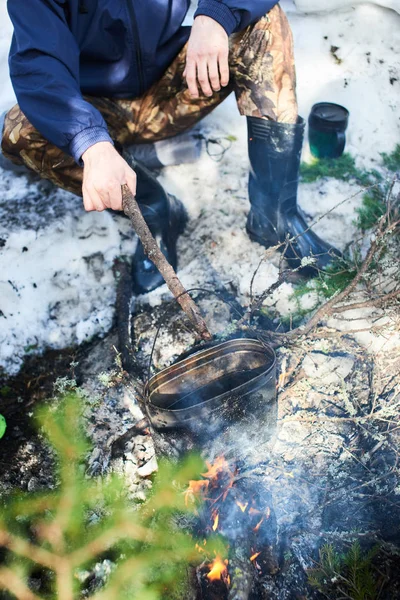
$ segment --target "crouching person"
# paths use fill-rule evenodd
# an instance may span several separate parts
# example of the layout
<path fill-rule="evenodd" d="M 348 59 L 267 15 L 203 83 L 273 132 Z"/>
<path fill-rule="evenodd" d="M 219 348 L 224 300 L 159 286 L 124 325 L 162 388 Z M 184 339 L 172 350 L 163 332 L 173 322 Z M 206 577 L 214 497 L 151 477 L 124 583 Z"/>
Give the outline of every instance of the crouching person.
<path fill-rule="evenodd" d="M 310 231 L 297 205 L 297 192 L 301 151 L 304 134 L 304 119 L 298 118 L 292 34 L 286 17 L 276 0 L 199 0 L 192 28 L 182 26 L 189 4 L 188 0 L 161 0 L 138 3 L 133 0 L 13 0 L 7 4 L 15 28 L 9 59 L 11 77 L 18 102 L 3 118 L 1 147 L 3 158 L 17 165 L 23 165 L 62 188 L 82 196 L 85 210 L 121 209 L 121 186 L 126 183 L 139 202 L 145 218 L 171 264 L 176 268 L 176 241 L 186 222 L 185 210 L 179 201 L 168 195 L 146 169 L 135 163 L 135 169 L 124 159 L 122 149 L 128 145 L 154 142 L 176 136 L 195 125 L 234 91 L 240 113 L 248 119 L 249 185 L 250 210 L 247 222 L 247 232 L 252 239 L 268 247 L 284 240 L 290 235 L 296 239 L 286 250 L 286 258 L 296 267 L 304 256 L 315 256 L 317 268 L 325 268 L 335 251 Z M 161 277 L 144 255 L 143 247 L 139 244 L 133 258 L 134 290 L 139 293 L 153 289 L 162 283 Z"/>

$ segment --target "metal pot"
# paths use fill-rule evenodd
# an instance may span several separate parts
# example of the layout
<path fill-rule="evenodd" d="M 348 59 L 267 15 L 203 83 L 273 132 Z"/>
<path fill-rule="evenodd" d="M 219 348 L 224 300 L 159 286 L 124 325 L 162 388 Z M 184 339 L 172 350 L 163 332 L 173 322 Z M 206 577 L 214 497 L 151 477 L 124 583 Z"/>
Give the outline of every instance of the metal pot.
<path fill-rule="evenodd" d="M 199 351 L 167 368 L 150 378 L 145 388 L 145 410 L 154 429 L 160 432 L 173 429 L 192 431 L 196 436 L 211 435 L 229 427 L 234 423 L 242 423 L 251 434 L 252 423 L 266 430 L 276 422 L 276 357 L 273 349 L 257 340 L 244 338 L 230 340 Z"/>

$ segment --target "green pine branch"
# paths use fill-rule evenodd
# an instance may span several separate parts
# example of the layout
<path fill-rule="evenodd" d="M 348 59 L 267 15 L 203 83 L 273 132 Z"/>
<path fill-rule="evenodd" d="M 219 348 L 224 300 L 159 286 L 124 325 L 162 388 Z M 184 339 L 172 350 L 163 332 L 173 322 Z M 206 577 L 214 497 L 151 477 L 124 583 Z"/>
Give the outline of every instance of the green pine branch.
<path fill-rule="evenodd" d="M 85 474 L 85 459 L 90 447 L 84 432 L 80 411 L 80 399 L 71 393 L 53 407 L 42 409 L 37 419 L 57 457 L 56 475 L 58 483 L 55 489 L 33 494 L 17 492 L 2 499 L 0 522 L 0 551 L 5 557 L 0 566 L 0 589 L 21 600 L 35 600 L 42 599 L 74 600 L 83 596 L 99 600 L 162 600 L 174 597 L 174 590 L 184 588 L 189 564 L 197 564 L 204 559 L 195 548 L 195 539 L 174 524 L 177 515 L 184 515 L 192 510 L 185 505 L 183 492 L 189 480 L 198 478 L 204 466 L 198 458 L 192 457 L 179 467 L 162 460 L 148 502 L 138 505 L 128 499 L 123 478 L 114 475 L 93 479 Z M 85 575 L 93 572 L 106 558 L 113 567 L 101 585 L 88 590 Z M 214 549 L 224 553 L 221 542 L 209 540 L 208 551 L 212 557 Z M 37 591 L 32 587 L 33 575 L 40 573 L 41 588 Z"/>
<path fill-rule="evenodd" d="M 326 544 L 319 550 L 319 560 L 315 568 L 308 570 L 308 580 L 310 585 L 332 600 L 343 598 L 350 600 L 377 600 L 379 596 L 380 584 L 380 577 L 373 561 L 379 551 L 380 547 L 376 546 L 364 553 L 358 540 L 350 546 L 347 553 L 339 554 L 331 544 Z"/>

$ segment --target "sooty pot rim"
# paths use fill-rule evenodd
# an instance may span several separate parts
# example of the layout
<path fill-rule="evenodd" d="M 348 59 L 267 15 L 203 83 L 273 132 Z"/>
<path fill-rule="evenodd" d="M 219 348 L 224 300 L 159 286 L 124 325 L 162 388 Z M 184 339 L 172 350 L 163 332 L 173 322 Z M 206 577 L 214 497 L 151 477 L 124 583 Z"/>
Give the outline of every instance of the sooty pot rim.
<path fill-rule="evenodd" d="M 238 338 L 224 342 L 217 342 L 212 346 L 205 349 L 201 349 L 191 355 L 164 369 L 149 379 L 145 387 L 145 395 L 146 411 L 152 423 L 160 425 L 165 421 L 171 425 L 174 421 L 178 422 L 191 420 L 208 408 L 212 411 L 216 406 L 228 401 L 235 393 L 244 399 L 250 393 L 255 391 L 268 382 L 275 388 L 275 382 L 276 356 L 273 348 L 255 339 L 243 338 Z M 152 401 L 152 397 L 157 397 L 157 392 L 165 386 L 176 386 L 177 394 L 182 380 L 186 379 L 185 384 L 190 383 L 190 375 L 196 376 L 196 370 L 212 365 L 214 361 L 229 361 L 230 356 L 245 356 L 246 352 L 250 359 L 252 352 L 258 361 L 258 370 L 254 377 L 250 377 L 246 382 L 198 403 L 192 407 L 174 408 L 169 408 Z"/>

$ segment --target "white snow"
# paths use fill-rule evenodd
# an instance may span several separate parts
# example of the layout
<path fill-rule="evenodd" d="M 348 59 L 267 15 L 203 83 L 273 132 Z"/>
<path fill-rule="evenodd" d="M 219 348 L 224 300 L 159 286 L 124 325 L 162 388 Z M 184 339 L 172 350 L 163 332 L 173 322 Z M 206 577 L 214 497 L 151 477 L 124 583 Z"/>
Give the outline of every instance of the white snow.
<path fill-rule="evenodd" d="M 365 3 L 363 0 L 294 0 L 297 9 L 305 13 L 318 12 L 330 12 L 335 11 L 338 9 L 349 7 Z M 376 0 L 371 3 L 395 10 L 400 13 L 400 0 Z"/>
<path fill-rule="evenodd" d="M 320 101 L 331 101 L 344 105 L 350 112 L 347 150 L 357 158 L 359 164 L 367 165 L 379 159 L 379 153 L 391 151 L 400 138 L 400 114 L 399 109 L 400 87 L 400 14 L 368 4 L 351 9 L 323 15 L 309 15 L 291 14 L 290 19 L 295 35 L 300 114 L 308 115 L 313 104 Z M 337 47 L 336 54 L 342 63 L 337 65 L 330 52 L 332 46 Z"/>
<path fill-rule="evenodd" d="M 16 176 L 0 170 L 0 254 L 0 362 L 8 372 L 17 372 L 27 351 L 39 352 L 49 347 L 62 348 L 108 331 L 114 318 L 115 283 L 111 269 L 114 258 L 120 254 L 133 252 L 135 242 L 127 220 L 107 214 L 85 214 L 78 198 L 39 182 L 34 176 Z M 394 11 L 372 4 L 327 0 L 288 0 L 281 4 L 287 9 L 295 38 L 300 112 L 306 118 L 314 102 L 327 100 L 344 104 L 351 112 L 347 148 L 361 165 L 376 165 L 381 151 L 391 152 L 400 139 L 400 54 L 400 28 L 399 1 L 382 1 Z M 236 140 L 220 162 L 213 161 L 205 152 L 199 163 L 166 168 L 160 179 L 168 190 L 185 202 L 191 218 L 188 231 L 179 243 L 182 277 L 186 286 L 203 285 L 216 281 L 235 286 L 243 304 L 248 303 L 251 278 L 265 250 L 249 240 L 244 230 L 248 205 L 246 185 L 247 173 L 246 124 L 238 115 L 233 96 L 204 121 L 204 132 L 208 137 L 219 138 L 227 144 L 226 135 L 235 136 Z M 301 186 L 300 201 L 309 218 L 316 218 L 346 198 L 351 198 L 315 226 L 316 231 L 342 248 L 355 237 L 354 210 L 362 200 L 357 187 L 332 180 Z M 0 0 L 0 111 L 10 107 L 15 100 L 7 74 L 7 55 L 11 32 L 5 0 Z M 260 292 L 276 279 L 279 256 L 273 256 L 262 265 L 254 283 L 254 292 Z M 291 311 L 292 286 L 287 283 L 272 301 L 283 315 Z M 140 300 L 156 304 L 167 294 L 165 287 Z M 336 54 L 343 61 L 338 65 L 330 51 L 332 45 L 338 47 Z M 303 156 L 309 157 L 306 146 Z"/>
<path fill-rule="evenodd" d="M 1 364 L 13 372 L 18 369 L 25 353 L 39 351 L 46 347 L 58 348 L 80 343 L 99 333 L 108 331 L 112 324 L 114 312 L 115 288 L 112 267 L 114 259 L 120 254 L 132 252 L 135 244 L 128 222 L 120 217 L 114 218 L 109 214 L 84 213 L 80 199 L 58 189 L 38 195 L 37 184 L 29 184 L 27 177 L 11 177 L 11 185 L 6 185 L 10 177 L 0 179 L 0 192 L 2 200 L 0 207 L 0 238 L 3 245 L 0 255 L 0 297 L 1 321 L 0 334 Z M 18 212 L 25 215 L 21 222 L 18 218 Z M 12 212 L 16 213 L 17 219 L 13 218 Z"/>

